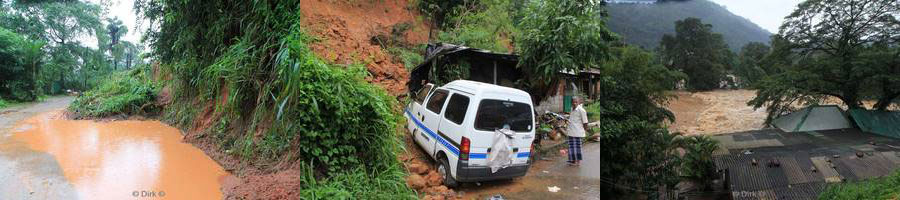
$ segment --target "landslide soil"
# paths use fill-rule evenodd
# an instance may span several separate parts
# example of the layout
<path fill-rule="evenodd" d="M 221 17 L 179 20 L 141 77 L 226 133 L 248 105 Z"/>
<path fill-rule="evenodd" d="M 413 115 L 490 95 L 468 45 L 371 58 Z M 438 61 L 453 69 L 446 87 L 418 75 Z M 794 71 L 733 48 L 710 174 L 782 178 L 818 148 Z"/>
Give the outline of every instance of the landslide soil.
<path fill-rule="evenodd" d="M 311 0 L 303 3 L 300 7 L 302 12 L 305 16 L 304 21 L 312 34 L 322 40 L 310 45 L 311 49 L 319 56 L 336 64 L 364 64 L 372 76 L 367 80 L 381 86 L 393 96 L 399 96 L 406 93 L 406 84 L 409 74 L 403 64 L 396 61 L 376 42 L 371 41 L 374 36 L 390 34 L 393 26 L 400 24 L 410 24 L 410 29 L 404 33 L 403 38 L 397 38 L 411 45 L 426 43 L 428 39 L 428 26 L 421 19 L 408 0 L 363 1 L 336 0 Z"/>

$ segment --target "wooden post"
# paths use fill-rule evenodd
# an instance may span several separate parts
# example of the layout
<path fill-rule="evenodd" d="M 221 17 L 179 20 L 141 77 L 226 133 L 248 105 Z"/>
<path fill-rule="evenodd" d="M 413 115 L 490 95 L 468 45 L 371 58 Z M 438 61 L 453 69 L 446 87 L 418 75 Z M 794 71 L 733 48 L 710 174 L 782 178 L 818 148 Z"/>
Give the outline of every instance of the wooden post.
<path fill-rule="evenodd" d="M 493 84 L 498 84 L 497 81 L 497 64 L 496 60 L 494 61 L 493 62 Z"/>

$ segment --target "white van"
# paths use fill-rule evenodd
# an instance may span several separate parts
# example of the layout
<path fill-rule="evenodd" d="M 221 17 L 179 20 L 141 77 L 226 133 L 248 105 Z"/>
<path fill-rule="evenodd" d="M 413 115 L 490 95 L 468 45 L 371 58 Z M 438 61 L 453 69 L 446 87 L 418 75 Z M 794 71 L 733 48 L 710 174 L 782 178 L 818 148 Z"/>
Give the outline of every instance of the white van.
<path fill-rule="evenodd" d="M 459 182 L 468 182 L 509 179 L 525 175 L 530 165 L 529 159 L 535 132 L 535 124 L 532 100 L 529 94 L 521 90 L 485 83 L 462 80 L 456 80 L 436 89 L 431 83 L 422 88 L 413 98 L 406 110 L 405 115 L 408 119 L 407 127 L 415 140 L 439 165 L 438 170 L 443 175 L 445 185 L 452 187 L 457 186 Z M 487 165 L 487 160 L 496 130 L 506 127 L 515 132 L 510 142 L 514 154 L 511 165 L 493 173 Z"/>

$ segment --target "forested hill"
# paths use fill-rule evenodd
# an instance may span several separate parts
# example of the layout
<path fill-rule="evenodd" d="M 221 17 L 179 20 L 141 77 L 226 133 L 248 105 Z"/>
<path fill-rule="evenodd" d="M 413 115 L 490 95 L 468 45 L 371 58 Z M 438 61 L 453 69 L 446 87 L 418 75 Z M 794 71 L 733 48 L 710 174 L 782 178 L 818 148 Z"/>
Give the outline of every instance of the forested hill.
<path fill-rule="evenodd" d="M 608 4 L 607 9 L 610 15 L 608 25 L 611 30 L 621 35 L 627 43 L 650 49 L 657 47 L 661 38 L 665 34 L 674 34 L 674 22 L 689 17 L 699 18 L 705 23 L 713 25 L 713 31 L 722 34 L 727 43 L 732 50 L 737 50 L 745 44 L 754 41 L 768 43 L 771 33 L 743 17 L 735 15 L 722 6 L 707 0 L 692 0 L 690 1 L 672 1 L 653 4 Z"/>

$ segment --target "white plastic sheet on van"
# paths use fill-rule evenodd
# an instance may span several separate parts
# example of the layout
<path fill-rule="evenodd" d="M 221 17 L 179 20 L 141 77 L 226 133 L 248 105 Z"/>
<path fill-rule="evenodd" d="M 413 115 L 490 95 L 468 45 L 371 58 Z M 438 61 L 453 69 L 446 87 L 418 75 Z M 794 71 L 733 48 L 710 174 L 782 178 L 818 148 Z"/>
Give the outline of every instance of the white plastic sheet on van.
<path fill-rule="evenodd" d="M 495 131 L 493 143 L 487 159 L 487 165 L 491 168 L 491 172 L 495 173 L 499 170 L 507 167 L 511 165 L 513 160 L 513 149 L 512 144 L 510 140 L 516 133 L 506 128 L 503 129 L 499 129 Z"/>

